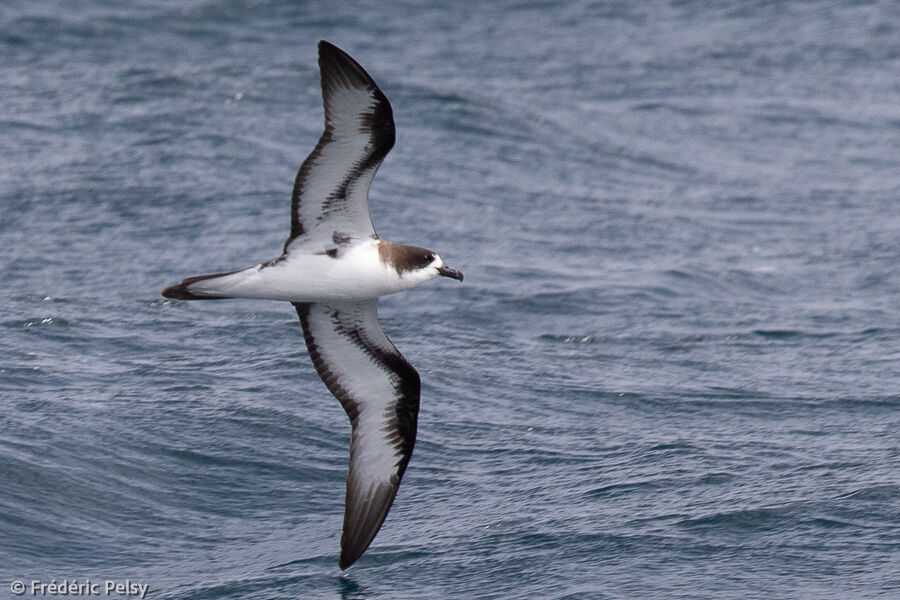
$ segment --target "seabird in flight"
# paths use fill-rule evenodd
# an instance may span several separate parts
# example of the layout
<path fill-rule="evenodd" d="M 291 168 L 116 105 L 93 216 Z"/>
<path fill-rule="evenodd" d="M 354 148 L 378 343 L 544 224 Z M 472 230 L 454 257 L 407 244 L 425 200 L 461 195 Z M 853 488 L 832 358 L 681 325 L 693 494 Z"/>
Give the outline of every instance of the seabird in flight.
<path fill-rule="evenodd" d="M 346 411 L 352 426 L 340 562 L 341 570 L 353 564 L 369 546 L 387 516 L 415 444 L 420 394 L 420 376 L 383 332 L 377 314 L 378 297 L 414 287 L 440 275 L 462 281 L 463 273 L 447 267 L 436 253 L 428 249 L 388 242 L 376 234 L 368 210 L 368 191 L 377 170 L 394 143 L 396 135 L 390 103 L 366 71 L 349 55 L 326 41 L 319 42 L 319 61 L 325 118 L 324 130 L 315 148 L 300 167 L 293 185 L 290 234 L 279 257 L 244 270 L 191 277 L 162 291 L 164 297 L 182 300 L 237 298 L 271 299 L 292 302 L 300 319 L 309 355 L 318 374 Z"/>

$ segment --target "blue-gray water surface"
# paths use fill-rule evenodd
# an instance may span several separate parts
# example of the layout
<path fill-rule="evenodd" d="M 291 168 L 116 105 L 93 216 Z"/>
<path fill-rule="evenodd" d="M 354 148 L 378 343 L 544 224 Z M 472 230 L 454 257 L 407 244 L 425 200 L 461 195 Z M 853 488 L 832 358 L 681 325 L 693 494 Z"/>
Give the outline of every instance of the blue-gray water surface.
<path fill-rule="evenodd" d="M 0 597 L 51 597 L 31 583 L 137 581 L 156 599 L 393 599 L 900 598 L 900 12 L 894 2 L 551 2 L 547 1 L 359 3 L 224 0 L 89 2 L 9 0 L 0 11 Z M 341 46 L 369 70 L 393 104 L 399 136 L 369 195 L 375 228 L 387 239 L 430 247 L 467 275 L 464 284 L 445 279 L 381 300 L 384 329 L 423 376 L 418 443 L 391 514 L 368 553 L 344 574 L 337 567 L 350 424 L 309 363 L 296 315 L 289 304 L 243 300 L 191 304 L 163 299 L 159 291 L 189 275 L 246 267 L 278 255 L 288 232 L 291 180 L 323 127 L 315 44 L 322 38 Z M 102 587 L 91 597 L 134 598 Z M 11 595 L 15 580 L 29 586 L 23 596 Z"/>

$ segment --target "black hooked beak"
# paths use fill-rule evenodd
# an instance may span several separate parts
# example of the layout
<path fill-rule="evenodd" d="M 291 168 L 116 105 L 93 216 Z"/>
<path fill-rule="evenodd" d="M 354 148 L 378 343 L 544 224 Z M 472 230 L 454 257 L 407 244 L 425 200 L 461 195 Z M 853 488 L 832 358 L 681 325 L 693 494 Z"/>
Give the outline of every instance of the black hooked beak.
<path fill-rule="evenodd" d="M 442 266 L 437 269 L 439 274 L 443 276 L 455 279 L 461 282 L 463 281 L 463 274 L 461 271 L 455 270 L 446 266 Z"/>

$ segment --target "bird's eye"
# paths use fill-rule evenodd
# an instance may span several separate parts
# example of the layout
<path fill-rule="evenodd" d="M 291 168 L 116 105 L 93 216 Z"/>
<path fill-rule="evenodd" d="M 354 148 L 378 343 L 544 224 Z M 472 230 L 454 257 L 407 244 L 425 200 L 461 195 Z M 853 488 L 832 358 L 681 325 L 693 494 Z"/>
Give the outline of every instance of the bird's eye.
<path fill-rule="evenodd" d="M 432 260 L 433 262 L 434 256 L 431 254 L 426 254 L 424 255 L 423 256 L 423 261 L 426 263 L 430 263 Z"/>

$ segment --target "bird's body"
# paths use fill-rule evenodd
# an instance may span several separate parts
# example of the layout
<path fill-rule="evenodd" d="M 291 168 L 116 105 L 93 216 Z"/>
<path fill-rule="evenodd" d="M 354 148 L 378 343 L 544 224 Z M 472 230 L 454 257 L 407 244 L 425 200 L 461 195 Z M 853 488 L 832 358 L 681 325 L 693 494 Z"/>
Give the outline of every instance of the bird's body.
<path fill-rule="evenodd" d="M 390 243 L 377 236 L 368 214 L 367 193 L 378 167 L 394 143 L 394 124 L 389 101 L 362 67 L 340 49 L 323 41 L 318 44 L 326 127 L 317 145 L 299 169 L 293 188 L 290 233 L 281 256 L 244 270 L 191 277 L 162 291 L 165 297 L 186 300 L 248 298 L 291 301 L 299 317 L 309 354 L 317 373 L 348 414 L 352 430 L 340 567 L 344 569 L 358 559 L 371 543 L 389 511 L 415 444 L 420 390 L 420 376 L 385 335 L 377 319 L 377 298 L 408 289 L 440 275 L 462 280 L 462 273 L 445 266 L 438 254 L 424 248 Z"/>
<path fill-rule="evenodd" d="M 399 270 L 386 256 L 403 253 L 408 246 L 393 244 L 384 240 L 367 238 L 360 240 L 348 240 L 341 246 L 330 245 L 301 248 L 283 256 L 247 269 L 197 280 L 189 285 L 189 293 L 197 297 L 184 299 L 246 298 L 277 300 L 301 303 L 363 301 L 409 289 L 438 275 L 437 267 L 443 266 L 438 256 L 434 272 L 407 271 Z M 424 257 L 427 250 L 419 249 Z"/>

